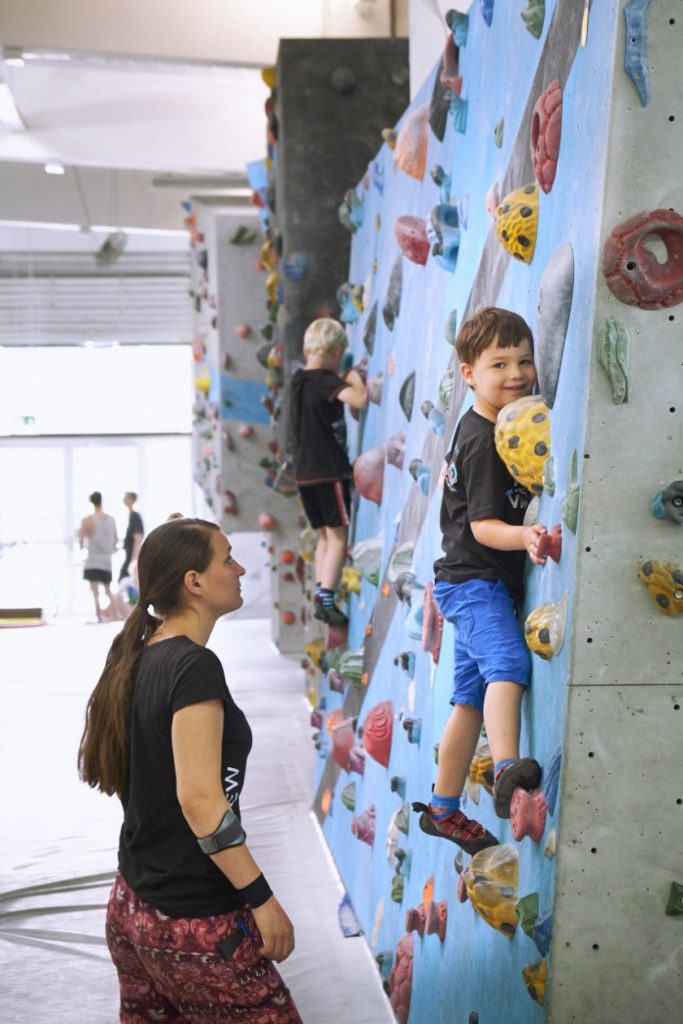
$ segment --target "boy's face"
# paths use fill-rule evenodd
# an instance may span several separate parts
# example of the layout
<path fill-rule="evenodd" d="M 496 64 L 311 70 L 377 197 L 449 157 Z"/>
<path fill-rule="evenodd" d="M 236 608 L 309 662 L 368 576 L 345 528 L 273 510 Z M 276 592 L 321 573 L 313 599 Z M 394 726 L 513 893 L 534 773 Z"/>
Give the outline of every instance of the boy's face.
<path fill-rule="evenodd" d="M 467 383 L 474 391 L 474 408 L 477 413 L 494 422 L 501 408 L 518 398 L 531 394 L 536 378 L 531 342 L 525 338 L 517 347 L 499 348 L 497 340 L 484 350 L 472 364 L 462 363 L 459 370 Z"/>

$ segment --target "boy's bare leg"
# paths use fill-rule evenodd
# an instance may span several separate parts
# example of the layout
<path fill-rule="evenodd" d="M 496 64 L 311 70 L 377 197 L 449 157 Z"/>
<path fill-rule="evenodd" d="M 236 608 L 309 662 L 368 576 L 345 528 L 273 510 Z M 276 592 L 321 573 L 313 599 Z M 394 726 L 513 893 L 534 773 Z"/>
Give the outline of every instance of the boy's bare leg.
<path fill-rule="evenodd" d="M 482 713 L 473 705 L 456 704 L 446 724 L 439 743 L 438 768 L 434 791 L 441 796 L 460 796 L 463 791 L 468 772 L 477 744 L 481 730 Z"/>
<path fill-rule="evenodd" d="M 321 527 L 318 532 L 318 539 L 315 554 L 315 581 L 320 586 L 325 562 L 327 555 L 327 536 L 325 527 Z"/>
<path fill-rule="evenodd" d="M 486 689 L 484 704 L 484 719 L 487 735 L 493 758 L 495 764 L 508 760 L 519 760 L 520 718 L 521 703 L 525 688 L 513 682 L 501 681 L 489 683 Z"/>
<path fill-rule="evenodd" d="M 321 565 L 319 578 L 322 588 L 336 591 L 341 574 L 341 570 L 345 562 L 347 553 L 348 527 L 344 526 L 326 527 L 321 528 L 321 534 L 325 533 L 326 543 L 325 555 Z M 318 566 L 316 557 L 316 570 Z"/>

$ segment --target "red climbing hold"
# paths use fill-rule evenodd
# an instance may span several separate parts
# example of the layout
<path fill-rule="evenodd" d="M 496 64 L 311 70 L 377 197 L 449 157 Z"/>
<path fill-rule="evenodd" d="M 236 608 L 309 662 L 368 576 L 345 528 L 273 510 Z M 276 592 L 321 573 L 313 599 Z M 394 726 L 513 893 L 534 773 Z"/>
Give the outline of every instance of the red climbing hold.
<path fill-rule="evenodd" d="M 408 909 L 406 913 L 406 930 L 409 932 L 416 932 L 421 938 L 424 934 L 426 925 L 427 914 L 424 908 L 421 904 L 420 906 Z"/>
<path fill-rule="evenodd" d="M 443 618 L 433 597 L 433 583 L 426 583 L 424 591 L 423 613 L 422 646 L 423 651 L 429 651 L 435 664 L 439 663 L 443 629 Z"/>
<path fill-rule="evenodd" d="M 258 525 L 260 530 L 265 531 L 272 531 L 276 525 L 276 518 L 271 514 L 267 513 L 263 513 L 258 516 Z"/>
<path fill-rule="evenodd" d="M 540 96 L 535 105 L 532 116 L 530 146 L 534 173 L 543 191 L 547 193 L 551 190 L 556 173 L 561 137 L 562 99 L 562 90 L 558 79 L 555 79 Z"/>
<path fill-rule="evenodd" d="M 389 983 L 390 991 L 390 1001 L 398 1024 L 407 1024 L 410 1008 L 412 988 L 413 958 L 413 934 L 406 934 L 399 941 L 396 948 L 396 954 L 390 975 Z"/>
<path fill-rule="evenodd" d="M 377 762 L 385 767 L 389 766 L 393 727 L 393 701 L 383 701 L 371 708 L 362 724 L 362 738 L 363 746 L 369 755 Z"/>
<path fill-rule="evenodd" d="M 342 647 L 348 644 L 348 623 L 336 625 L 328 625 L 326 631 L 326 650 L 332 650 L 338 647 Z"/>
<path fill-rule="evenodd" d="M 353 467 L 353 478 L 356 489 L 361 496 L 380 505 L 382 498 L 385 461 L 385 446 L 381 446 L 362 453 L 355 461 Z"/>
<path fill-rule="evenodd" d="M 430 249 L 430 244 L 427 236 L 425 220 L 414 216 L 401 216 L 396 221 L 394 230 L 396 238 L 402 253 L 412 261 L 422 265 L 426 264 Z"/>
<path fill-rule="evenodd" d="M 356 742 L 355 727 L 355 719 L 349 718 L 343 721 L 332 729 L 331 737 L 332 739 L 332 759 L 344 770 L 349 770 L 349 752 Z"/>
<path fill-rule="evenodd" d="M 538 557 L 549 557 L 557 563 L 559 563 L 562 549 L 562 529 L 561 524 L 558 524 L 549 531 L 541 536 L 538 543 L 537 551 Z"/>
<path fill-rule="evenodd" d="M 545 828 L 547 813 L 547 804 L 545 795 L 542 789 L 538 788 L 530 791 L 518 787 L 514 790 L 510 803 L 510 820 L 513 837 L 518 841 L 528 835 L 535 843 L 539 843 Z"/>
<path fill-rule="evenodd" d="M 656 309 L 674 306 L 683 301 L 683 217 L 677 212 L 666 209 L 658 209 L 648 212 L 642 212 L 618 225 L 604 244 L 602 267 L 607 285 L 615 296 L 623 303 L 645 309 Z M 651 246 L 657 239 L 666 249 L 666 259 L 661 262 L 653 250 L 645 244 L 648 240 Z"/>
<path fill-rule="evenodd" d="M 427 911 L 426 933 L 430 935 L 436 934 L 442 942 L 445 940 L 447 924 L 448 907 L 447 900 L 437 902 L 433 901 L 429 904 Z"/>

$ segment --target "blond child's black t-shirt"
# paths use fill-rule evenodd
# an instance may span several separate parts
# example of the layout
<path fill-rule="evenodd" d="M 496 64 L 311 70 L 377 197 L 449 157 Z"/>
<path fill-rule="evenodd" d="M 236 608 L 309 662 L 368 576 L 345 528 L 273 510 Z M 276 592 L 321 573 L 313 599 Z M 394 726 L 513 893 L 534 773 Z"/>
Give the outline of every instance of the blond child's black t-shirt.
<path fill-rule="evenodd" d="M 344 406 L 337 396 L 347 386 L 347 382 L 330 370 L 320 369 L 307 370 L 302 369 L 294 373 L 291 384 L 291 404 L 294 441 L 294 463 L 296 484 L 305 486 L 347 479 L 352 474 L 346 447 L 346 427 L 344 417 Z"/>
<path fill-rule="evenodd" d="M 237 707 L 227 687 L 222 665 L 215 653 L 181 635 L 144 648 L 133 688 L 130 716 L 128 784 L 122 800 L 125 815 L 119 842 L 119 869 L 127 882 L 140 898 L 171 917 L 203 917 L 239 909 L 245 902 L 207 854 L 202 853 L 178 803 L 171 737 L 173 713 L 187 706 L 218 698 L 225 708 L 221 758 L 221 784 L 234 813 L 239 816 L 239 795 L 243 785 L 253 735 L 242 711 Z"/>
<path fill-rule="evenodd" d="M 494 436 L 495 424 L 470 408 L 462 417 L 456 429 L 452 445 L 446 456 L 447 466 L 440 517 L 444 555 L 434 563 L 436 580 L 452 583 L 459 583 L 474 579 L 502 581 L 518 604 L 522 600 L 526 551 L 500 551 L 478 543 L 471 530 L 471 522 L 495 518 L 511 525 L 522 525 L 525 513 L 532 496 L 524 487 L 512 478 L 496 450 Z"/>

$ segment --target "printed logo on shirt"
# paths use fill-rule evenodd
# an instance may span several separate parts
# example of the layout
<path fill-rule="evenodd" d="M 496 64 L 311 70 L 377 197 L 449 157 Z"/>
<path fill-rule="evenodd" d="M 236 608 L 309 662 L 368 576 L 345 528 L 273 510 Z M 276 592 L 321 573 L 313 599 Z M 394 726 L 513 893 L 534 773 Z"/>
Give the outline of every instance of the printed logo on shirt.
<path fill-rule="evenodd" d="M 457 447 L 454 451 L 452 460 L 447 467 L 444 479 L 444 486 L 448 488 L 451 492 L 454 490 L 458 479 L 455 461 L 458 453 Z"/>
<path fill-rule="evenodd" d="M 233 768 L 227 766 L 226 773 L 224 781 L 225 793 L 228 802 L 232 805 L 238 797 L 238 792 L 233 792 L 239 788 L 239 769 Z"/>
<path fill-rule="evenodd" d="M 515 481 L 513 485 L 505 494 L 505 499 L 513 509 L 520 509 L 525 510 L 528 506 L 530 502 L 530 497 L 529 492 L 520 484 Z"/>

